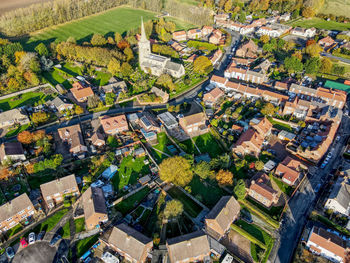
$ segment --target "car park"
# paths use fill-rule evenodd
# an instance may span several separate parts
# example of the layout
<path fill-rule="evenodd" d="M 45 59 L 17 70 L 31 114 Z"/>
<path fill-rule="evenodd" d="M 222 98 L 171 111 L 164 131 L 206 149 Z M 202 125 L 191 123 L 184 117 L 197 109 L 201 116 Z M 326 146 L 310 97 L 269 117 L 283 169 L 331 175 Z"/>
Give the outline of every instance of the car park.
<path fill-rule="evenodd" d="M 46 232 L 45 231 L 41 231 L 38 235 L 37 237 L 37 241 L 39 241 L 43 240 L 44 237 Z"/>
<path fill-rule="evenodd" d="M 6 255 L 9 259 L 13 258 L 15 254 L 13 248 L 12 247 L 8 247 L 7 249 L 6 247 Z"/>
<path fill-rule="evenodd" d="M 24 248 L 28 246 L 28 244 L 26 240 L 27 239 L 23 237 L 20 241 L 20 244 L 22 248 Z"/>
<path fill-rule="evenodd" d="M 34 244 L 36 240 L 35 237 L 35 233 L 33 232 L 31 232 L 28 237 L 28 240 L 29 244 Z"/>
<path fill-rule="evenodd" d="M 61 238 L 61 236 L 59 235 L 55 235 L 50 242 L 50 246 L 54 246 Z"/>

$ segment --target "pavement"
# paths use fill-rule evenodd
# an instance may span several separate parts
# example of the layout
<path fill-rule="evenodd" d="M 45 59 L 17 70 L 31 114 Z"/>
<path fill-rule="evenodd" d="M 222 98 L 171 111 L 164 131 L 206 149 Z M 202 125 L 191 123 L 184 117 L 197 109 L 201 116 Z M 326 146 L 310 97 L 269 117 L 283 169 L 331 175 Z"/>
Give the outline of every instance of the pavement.
<path fill-rule="evenodd" d="M 324 52 L 322 52 L 321 55 L 322 56 L 335 59 L 339 60 L 345 63 L 350 64 L 350 59 L 348 59 L 332 55 L 332 54 Z"/>
<path fill-rule="evenodd" d="M 53 262 L 56 254 L 56 249 L 55 247 L 51 247 L 48 242 L 43 241 L 39 241 L 34 244 L 28 246 L 28 247 L 23 249 L 17 253 L 16 254 L 12 261 L 14 263 L 24 263 L 22 262 L 31 263 L 42 263 Z"/>
<path fill-rule="evenodd" d="M 326 183 L 329 178 L 329 173 L 333 168 L 337 168 L 342 159 L 338 157 L 342 154 L 346 138 L 348 135 L 350 121 L 348 116 L 343 116 L 343 120 L 340 128 L 337 134 L 341 136 L 340 142 L 334 142 L 330 148 L 334 147 L 334 152 L 333 157 L 327 166 L 323 170 L 317 167 L 313 173 L 308 174 L 298 191 L 289 202 L 289 206 L 283 217 L 279 231 L 277 234 L 276 242 L 269 258 L 269 262 L 280 263 L 286 263 L 291 262 L 296 247 L 297 247 L 300 236 L 305 225 L 309 214 L 313 209 L 316 204 L 318 196 L 321 191 L 315 191 L 315 188 L 320 184 L 321 188 Z"/>

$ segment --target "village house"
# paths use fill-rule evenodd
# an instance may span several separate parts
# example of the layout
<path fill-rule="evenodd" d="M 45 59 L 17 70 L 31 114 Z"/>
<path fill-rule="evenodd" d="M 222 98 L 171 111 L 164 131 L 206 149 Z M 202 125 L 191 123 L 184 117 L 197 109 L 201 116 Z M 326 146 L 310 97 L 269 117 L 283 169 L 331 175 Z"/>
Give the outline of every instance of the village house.
<path fill-rule="evenodd" d="M 187 38 L 190 39 L 201 39 L 202 37 L 202 33 L 201 29 L 197 28 L 198 29 L 192 29 L 187 31 Z"/>
<path fill-rule="evenodd" d="M 316 34 L 316 29 L 314 27 L 305 29 L 306 28 L 296 27 L 295 28 L 291 30 L 291 34 L 294 35 L 306 38 L 313 38 Z"/>
<path fill-rule="evenodd" d="M 216 29 L 212 32 L 212 33 L 209 38 L 209 43 L 216 44 L 214 45 L 219 45 L 220 43 L 220 41 L 223 36 L 222 32 L 220 30 Z"/>
<path fill-rule="evenodd" d="M 258 120 L 256 124 L 254 124 L 245 132 L 241 135 L 236 143 L 232 149 L 233 152 L 241 156 L 247 155 L 247 154 L 256 156 L 257 157 L 259 156 L 262 146 L 266 136 L 270 135 L 272 129 L 272 125 L 266 117 L 265 118 Z"/>
<path fill-rule="evenodd" d="M 321 47 L 326 48 L 327 48 L 335 44 L 336 42 L 331 38 L 333 37 L 328 36 L 326 37 L 325 37 L 319 40 L 318 43 Z"/>
<path fill-rule="evenodd" d="M 184 131 L 191 137 L 193 137 L 201 135 L 208 132 L 208 128 L 206 124 L 206 118 L 205 113 L 201 112 L 199 113 L 194 114 L 186 116 L 185 116 L 179 120 L 179 124 Z"/>
<path fill-rule="evenodd" d="M 205 262 L 210 260 L 210 248 L 208 238 L 206 234 L 200 230 L 195 232 L 173 238 L 167 240 L 166 245 L 168 252 L 169 259 L 171 263 L 177 263 L 194 262 L 201 261 Z"/>
<path fill-rule="evenodd" d="M 266 24 L 267 22 L 265 18 L 262 18 L 254 20 L 251 22 L 251 26 L 252 25 L 256 27 L 260 27 Z"/>
<path fill-rule="evenodd" d="M 205 37 L 210 35 L 214 30 L 215 29 L 211 26 L 203 26 L 202 31 L 202 37 Z"/>
<path fill-rule="evenodd" d="M 271 187 L 271 183 L 269 178 L 267 174 L 256 175 L 255 178 L 251 182 L 251 184 L 247 192 L 248 192 L 248 196 L 252 198 L 256 201 L 262 204 L 266 207 L 270 207 L 274 204 L 277 204 L 279 198 L 278 196 L 278 192 Z"/>
<path fill-rule="evenodd" d="M 230 17 L 231 16 L 227 13 L 220 13 L 222 14 L 218 14 L 214 16 L 214 22 L 216 23 L 228 20 Z"/>
<path fill-rule="evenodd" d="M 241 33 L 239 34 L 245 35 L 249 34 L 255 31 L 255 26 L 253 25 L 245 25 L 241 27 L 239 32 Z"/>
<path fill-rule="evenodd" d="M 338 234 L 332 233 L 321 227 L 313 226 L 310 232 L 310 234 L 306 243 L 306 247 L 312 252 L 323 257 L 324 257 L 333 262 L 337 262 L 341 263 L 345 262 L 345 254 L 347 247 L 346 242 Z"/>
<path fill-rule="evenodd" d="M 168 102 L 169 98 L 169 94 L 161 89 L 158 88 L 153 86 L 154 87 L 152 87 L 150 92 L 155 94 L 156 96 L 161 98 L 162 99 L 161 103 L 165 103 Z"/>
<path fill-rule="evenodd" d="M 219 49 L 210 57 L 210 61 L 211 61 L 213 66 L 215 66 L 222 57 L 223 55 L 223 53 L 221 49 Z"/>
<path fill-rule="evenodd" d="M 175 41 L 181 42 L 182 41 L 186 41 L 187 39 L 187 35 L 186 31 L 182 30 L 183 31 L 177 31 L 173 32 L 172 37 Z"/>
<path fill-rule="evenodd" d="M 208 234 L 218 240 L 222 238 L 230 228 L 231 224 L 238 218 L 240 211 L 240 206 L 237 200 L 232 196 L 223 196 L 208 214 L 205 219 L 205 229 Z"/>
<path fill-rule="evenodd" d="M 27 115 L 23 114 L 20 109 L 16 108 L 11 110 L 5 111 L 0 113 L 0 128 L 5 128 L 3 127 L 11 126 L 15 124 L 25 125 L 30 123 L 30 121 Z"/>
<path fill-rule="evenodd" d="M 161 131 L 161 129 L 158 122 L 156 121 L 155 117 L 148 112 L 144 112 L 140 118 L 139 119 L 138 123 L 141 127 L 143 129 L 147 132 L 148 132 L 152 131 L 157 133 Z"/>
<path fill-rule="evenodd" d="M 236 50 L 236 56 L 246 58 L 257 58 L 257 56 L 258 46 L 251 40 L 250 39 L 247 43 L 243 44 L 240 48 Z"/>
<path fill-rule="evenodd" d="M 0 145 L 0 158 L 1 162 L 10 161 L 22 161 L 26 160 L 26 159 L 22 145 L 20 142 L 5 142 Z"/>
<path fill-rule="evenodd" d="M 221 98 L 223 98 L 225 94 L 220 88 L 216 87 L 209 92 L 205 93 L 203 97 L 203 101 L 206 105 L 210 106 L 214 106 L 215 105 L 219 102 Z"/>
<path fill-rule="evenodd" d="M 128 261 L 134 263 L 141 263 L 145 262 L 148 254 L 151 250 L 153 246 L 152 239 L 148 238 L 141 233 L 123 223 L 113 227 L 113 228 L 111 233 L 107 241 L 107 246 L 114 250 L 122 256 Z"/>
<path fill-rule="evenodd" d="M 295 97 L 295 99 L 291 101 L 287 101 L 284 106 L 282 113 L 284 115 L 291 115 L 297 118 L 298 119 L 302 120 L 306 119 L 306 117 L 311 115 L 311 103 L 308 101 L 299 99 L 298 97 Z"/>
<path fill-rule="evenodd" d="M 63 128 L 58 129 L 58 134 L 63 143 L 67 145 L 69 149 L 69 152 L 73 154 L 73 155 L 77 155 L 79 156 L 85 152 L 87 152 L 87 147 L 85 146 L 83 138 L 81 129 L 79 124 L 75 124 L 77 125 L 70 126 Z"/>
<path fill-rule="evenodd" d="M 340 177 L 333 186 L 331 193 L 330 193 L 326 202 L 325 207 L 326 209 L 330 209 L 336 213 L 341 214 L 346 216 L 350 216 L 350 186 L 349 179 L 346 175 L 344 178 Z"/>
<path fill-rule="evenodd" d="M 284 22 L 289 21 L 291 16 L 290 13 L 286 13 L 284 14 L 279 17 L 279 21 L 283 21 Z"/>
<path fill-rule="evenodd" d="M 125 115 L 123 113 L 122 115 L 118 115 L 113 117 L 107 116 L 100 117 L 100 122 L 105 133 L 105 134 L 110 135 L 115 135 L 129 130 L 128 123 Z"/>
<path fill-rule="evenodd" d="M 277 81 L 276 81 L 274 85 L 274 88 L 281 91 L 288 91 L 289 89 L 289 84 L 285 82 Z"/>
<path fill-rule="evenodd" d="M 307 168 L 300 161 L 292 158 L 288 156 L 277 166 L 275 173 L 277 176 L 282 177 L 282 181 L 291 186 L 295 186 L 299 181 L 302 177 L 302 167 Z"/>
<path fill-rule="evenodd" d="M 77 101 L 78 102 L 82 103 L 87 101 L 89 97 L 95 96 L 94 95 L 94 93 L 91 87 L 83 85 L 83 83 L 81 82 L 74 82 L 72 86 L 74 87 L 69 90 Z"/>
<path fill-rule="evenodd" d="M 3 233 L 12 228 L 21 222 L 23 222 L 35 214 L 36 211 L 34 207 L 27 194 L 25 192 L 19 196 L 8 202 L 0 206 L 0 232 Z"/>
<path fill-rule="evenodd" d="M 341 109 L 343 108 L 346 102 L 347 98 L 347 93 L 344 91 L 340 90 L 336 90 L 320 87 L 318 87 L 316 91 L 316 96 L 320 98 L 328 105 Z"/>
<path fill-rule="evenodd" d="M 104 223 L 108 221 L 108 215 L 107 211 L 106 202 L 102 189 L 97 187 L 89 187 L 82 195 L 82 206 L 84 211 L 85 223 L 87 230 L 91 230 L 95 228 L 99 228 L 100 223 Z"/>
<path fill-rule="evenodd" d="M 210 84 L 212 84 L 218 87 L 222 88 L 226 88 L 226 84 L 228 81 L 229 80 L 225 78 L 220 76 L 214 75 L 213 74 L 210 80 Z"/>
<path fill-rule="evenodd" d="M 288 32 L 291 28 L 292 27 L 275 23 L 273 24 L 268 24 L 270 25 L 260 27 L 256 33 L 258 35 L 267 35 L 270 37 L 275 37 L 273 38 L 279 37 L 284 34 Z"/>
<path fill-rule="evenodd" d="M 123 92 L 127 92 L 127 86 L 124 80 L 120 81 L 114 77 L 111 77 L 106 85 L 102 86 L 99 88 L 100 92 L 105 93 L 103 94 L 112 93 Z"/>
<path fill-rule="evenodd" d="M 101 133 L 97 132 L 96 132 L 91 136 L 90 140 L 93 145 L 97 147 L 101 147 L 105 145 L 105 141 L 104 137 Z"/>
<path fill-rule="evenodd" d="M 58 111 L 59 112 L 67 111 L 68 110 L 72 110 L 74 107 L 75 106 L 71 103 L 67 102 L 67 100 L 58 96 L 55 99 L 50 102 L 51 107 L 52 107 Z"/>
<path fill-rule="evenodd" d="M 77 196 L 80 194 L 76 179 L 74 174 L 67 176 L 57 179 L 54 180 L 44 184 L 40 185 L 41 192 L 43 199 L 45 206 L 50 209 L 63 202 L 64 200 L 64 196 Z"/>
<path fill-rule="evenodd" d="M 251 82 L 253 83 L 260 84 L 264 83 L 267 79 L 267 75 L 263 73 L 261 73 L 247 69 L 236 67 L 234 62 L 233 61 L 225 71 L 224 74 L 225 78 L 232 78 L 240 80 L 243 80 L 247 82 Z"/>

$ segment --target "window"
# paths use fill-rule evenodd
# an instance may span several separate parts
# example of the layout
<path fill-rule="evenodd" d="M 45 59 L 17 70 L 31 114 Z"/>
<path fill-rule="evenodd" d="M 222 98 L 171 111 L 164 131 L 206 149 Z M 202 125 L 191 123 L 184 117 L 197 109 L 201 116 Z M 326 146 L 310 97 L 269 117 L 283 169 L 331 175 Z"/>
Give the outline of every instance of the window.
<path fill-rule="evenodd" d="M 17 213 L 20 215 L 24 213 L 24 210 L 21 210 L 21 211 Z"/>
<path fill-rule="evenodd" d="M 26 213 L 25 215 L 22 215 L 21 218 L 23 219 L 27 217 Z"/>
<path fill-rule="evenodd" d="M 63 193 L 65 194 L 69 192 L 68 190 L 64 190 Z"/>
<path fill-rule="evenodd" d="M 6 220 L 8 222 L 12 220 L 12 217 L 11 217 Z"/>
<path fill-rule="evenodd" d="M 52 199 L 51 196 L 48 196 L 47 195 L 46 200 L 51 200 Z"/>
<path fill-rule="evenodd" d="M 30 209 L 33 207 L 29 206 L 27 208 L 28 210 L 32 210 Z"/>

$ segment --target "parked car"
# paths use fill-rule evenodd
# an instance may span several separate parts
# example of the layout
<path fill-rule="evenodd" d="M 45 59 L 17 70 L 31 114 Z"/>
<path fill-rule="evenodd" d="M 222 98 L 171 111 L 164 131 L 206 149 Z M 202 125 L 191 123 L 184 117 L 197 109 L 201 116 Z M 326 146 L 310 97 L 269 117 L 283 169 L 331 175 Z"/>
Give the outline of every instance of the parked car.
<path fill-rule="evenodd" d="M 41 231 L 38 235 L 37 237 L 37 241 L 39 241 L 43 240 L 44 237 L 46 232 L 45 231 Z"/>
<path fill-rule="evenodd" d="M 12 247 L 8 247 L 6 250 L 6 255 L 9 259 L 13 258 L 15 254 L 13 248 Z"/>
<path fill-rule="evenodd" d="M 97 181 L 91 184 L 91 187 L 101 187 L 105 184 L 100 180 Z"/>
<path fill-rule="evenodd" d="M 25 238 L 24 237 L 20 240 L 20 244 L 22 248 L 24 248 L 28 246 L 28 244 Z"/>
<path fill-rule="evenodd" d="M 35 237 L 35 233 L 33 232 L 31 232 L 28 237 L 28 240 L 29 244 L 34 244 L 36 240 Z"/>
<path fill-rule="evenodd" d="M 54 246 L 61 238 L 61 236 L 59 235 L 55 235 L 51 241 L 50 242 L 50 246 Z"/>

